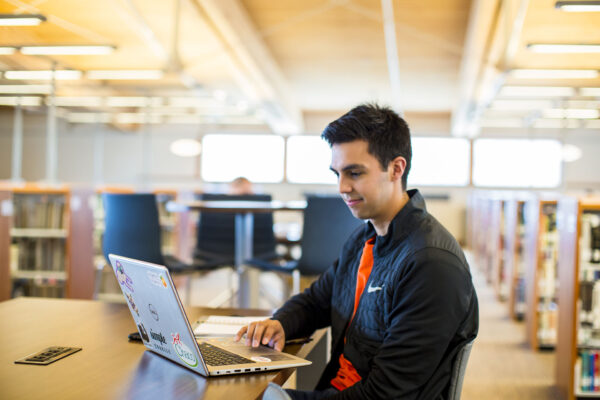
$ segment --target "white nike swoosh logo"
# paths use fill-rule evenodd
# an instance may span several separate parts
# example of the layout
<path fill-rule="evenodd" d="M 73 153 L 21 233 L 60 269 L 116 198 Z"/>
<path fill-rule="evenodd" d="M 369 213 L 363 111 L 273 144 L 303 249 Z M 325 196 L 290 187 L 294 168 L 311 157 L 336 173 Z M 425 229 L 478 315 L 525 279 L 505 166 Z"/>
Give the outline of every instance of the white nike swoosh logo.
<path fill-rule="evenodd" d="M 374 287 L 371 285 L 369 285 L 368 289 L 368 293 L 376 292 L 377 291 L 382 290 L 382 287 Z"/>

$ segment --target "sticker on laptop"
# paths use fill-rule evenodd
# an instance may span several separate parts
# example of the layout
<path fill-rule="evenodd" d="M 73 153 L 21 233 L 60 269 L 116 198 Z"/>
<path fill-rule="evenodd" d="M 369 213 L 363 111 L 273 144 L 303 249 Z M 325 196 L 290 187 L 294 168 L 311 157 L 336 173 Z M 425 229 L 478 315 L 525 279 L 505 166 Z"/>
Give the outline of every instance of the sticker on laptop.
<path fill-rule="evenodd" d="M 119 261 L 117 260 L 115 263 L 116 266 L 115 269 L 118 281 L 122 286 L 124 285 L 129 291 L 134 292 L 132 279 L 126 274 L 123 267 Z"/>
<path fill-rule="evenodd" d="M 153 285 L 166 288 L 167 284 L 165 278 L 160 274 L 154 272 L 148 271 L 147 270 L 148 279 L 149 277 L 150 281 Z"/>
<path fill-rule="evenodd" d="M 269 358 L 262 356 L 254 356 L 250 359 L 256 362 L 270 362 L 273 361 Z"/>
<path fill-rule="evenodd" d="M 172 334 L 171 335 L 173 339 L 172 345 L 178 357 L 185 363 L 191 367 L 195 367 L 198 365 L 198 361 L 196 357 L 189 347 L 182 342 L 180 338 L 180 333 Z"/>
<path fill-rule="evenodd" d="M 139 326 L 138 327 L 140 335 L 145 342 L 150 342 L 150 340 L 147 332 L 143 324 L 141 323 L 137 325 Z"/>
<path fill-rule="evenodd" d="M 125 294 L 130 305 L 133 311 L 139 316 L 139 310 L 135 303 L 131 294 L 127 293 L 125 293 Z"/>

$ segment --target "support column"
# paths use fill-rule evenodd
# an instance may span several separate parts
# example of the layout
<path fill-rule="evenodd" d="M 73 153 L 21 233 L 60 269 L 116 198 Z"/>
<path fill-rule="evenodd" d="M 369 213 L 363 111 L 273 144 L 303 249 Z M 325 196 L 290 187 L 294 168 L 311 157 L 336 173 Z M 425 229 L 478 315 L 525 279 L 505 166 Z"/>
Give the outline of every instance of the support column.
<path fill-rule="evenodd" d="M 12 158 L 12 174 L 11 178 L 13 182 L 18 182 L 22 181 L 22 159 L 23 137 L 23 130 L 22 109 L 20 103 L 22 98 L 19 98 L 14 112 L 13 135 Z"/>
<path fill-rule="evenodd" d="M 48 98 L 47 111 L 47 132 L 46 155 L 46 181 L 49 183 L 57 183 L 57 140 L 56 117 L 55 95 L 56 91 L 56 82 L 54 73 L 55 69 L 55 64 L 53 64 L 52 71 L 51 92 Z"/>

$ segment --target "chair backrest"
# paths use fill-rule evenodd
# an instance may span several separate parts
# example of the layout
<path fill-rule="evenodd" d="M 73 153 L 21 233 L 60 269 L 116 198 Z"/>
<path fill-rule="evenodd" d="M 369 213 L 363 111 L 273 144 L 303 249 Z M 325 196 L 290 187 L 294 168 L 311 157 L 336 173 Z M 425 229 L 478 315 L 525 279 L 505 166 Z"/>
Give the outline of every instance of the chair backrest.
<path fill-rule="evenodd" d="M 264 393 L 263 392 L 262 400 L 291 400 L 291 398 L 283 388 L 278 385 L 271 382 L 268 385 Z"/>
<path fill-rule="evenodd" d="M 200 213 L 197 225 L 197 238 L 194 254 L 199 257 L 208 257 L 212 256 L 221 258 L 228 257 L 233 260 L 235 244 L 235 213 L 213 213 L 204 211 Z M 275 256 L 276 241 L 273 230 L 273 213 L 256 213 L 253 219 L 253 257 Z M 234 195 L 205 193 L 200 195 L 198 199 L 209 201 L 272 201 L 271 195 Z"/>
<path fill-rule="evenodd" d="M 338 257 L 343 245 L 353 231 L 364 222 L 354 217 L 342 199 L 338 196 L 312 196 L 307 196 L 307 207 L 304 213 L 304 219 L 302 241 L 301 245 L 302 249 L 301 257 L 298 263 L 298 269 L 302 275 L 318 275 L 325 271 Z"/>
<path fill-rule="evenodd" d="M 465 372 L 468 361 L 473 344 L 473 340 L 464 345 L 458 352 L 452 365 L 452 368 L 448 396 L 448 400 L 460 400 L 462 389 Z"/>
<path fill-rule="evenodd" d="M 102 194 L 105 217 L 105 229 L 103 239 L 103 254 L 109 264 L 108 254 L 111 253 L 144 261 L 164 265 L 164 260 L 161 252 L 160 227 L 155 194 Z"/>

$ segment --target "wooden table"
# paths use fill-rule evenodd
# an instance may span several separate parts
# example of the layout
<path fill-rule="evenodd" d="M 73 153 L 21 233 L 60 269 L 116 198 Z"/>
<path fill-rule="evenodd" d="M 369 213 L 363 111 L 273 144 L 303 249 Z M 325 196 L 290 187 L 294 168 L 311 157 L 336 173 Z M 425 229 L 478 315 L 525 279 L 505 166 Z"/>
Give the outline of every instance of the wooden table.
<path fill-rule="evenodd" d="M 296 368 L 252 374 L 205 378 L 149 351 L 139 342 L 128 342 L 127 335 L 136 330 L 128 308 L 123 304 L 110 304 L 95 301 L 29 298 L 19 298 L 0 303 L 0 319 L 2 326 L 0 333 L 0 398 L 5 399 L 178 399 L 258 399 L 270 381 L 283 385 Z M 82 347 L 83 350 L 46 366 L 14 364 L 16 360 L 52 345 Z M 192 321 L 201 315 L 216 314 L 266 315 L 264 311 L 255 310 L 192 308 L 185 310 Z M 314 341 L 304 345 L 287 346 L 284 351 L 306 358 L 314 347 L 324 336 L 324 331 L 318 331 Z"/>
<path fill-rule="evenodd" d="M 290 201 L 286 202 L 278 201 L 203 201 L 179 202 L 168 202 L 167 209 L 172 212 L 178 212 L 189 210 L 204 212 L 235 213 L 235 267 L 239 278 L 238 301 L 238 306 L 254 308 L 258 306 L 258 279 L 254 271 L 244 267 L 244 261 L 253 258 L 253 216 L 257 213 L 270 213 L 276 211 L 304 211 L 307 205 L 306 201 Z"/>

